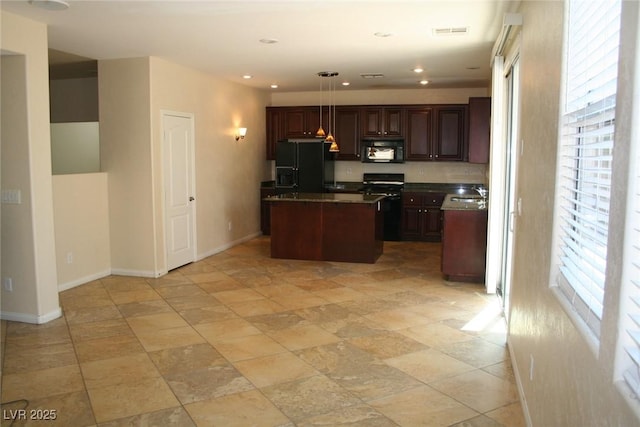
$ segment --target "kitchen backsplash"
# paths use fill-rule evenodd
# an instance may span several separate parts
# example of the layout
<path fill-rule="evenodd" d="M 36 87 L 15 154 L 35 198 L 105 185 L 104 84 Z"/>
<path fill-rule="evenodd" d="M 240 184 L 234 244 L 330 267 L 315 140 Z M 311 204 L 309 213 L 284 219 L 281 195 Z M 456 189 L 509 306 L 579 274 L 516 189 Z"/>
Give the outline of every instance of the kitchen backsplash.
<path fill-rule="evenodd" d="M 363 173 L 405 173 L 405 182 L 446 183 L 476 183 L 487 184 L 487 173 L 488 165 L 462 162 L 407 162 L 399 164 L 374 164 L 346 161 L 336 161 L 335 176 L 337 181 L 361 181 Z"/>

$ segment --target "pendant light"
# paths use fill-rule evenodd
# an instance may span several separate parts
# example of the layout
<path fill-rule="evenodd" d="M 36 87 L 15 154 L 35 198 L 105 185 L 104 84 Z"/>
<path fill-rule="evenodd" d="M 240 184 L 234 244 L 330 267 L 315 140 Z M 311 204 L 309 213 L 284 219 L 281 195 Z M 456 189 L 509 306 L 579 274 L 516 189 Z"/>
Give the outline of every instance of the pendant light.
<path fill-rule="evenodd" d="M 317 74 L 323 78 L 327 77 L 331 80 L 329 80 L 329 86 L 330 98 L 328 116 L 329 120 L 328 131 L 325 141 L 331 143 L 329 151 L 332 152 L 339 152 L 339 147 L 333 135 L 335 124 L 335 87 L 334 78 L 340 73 L 336 72 L 323 71 L 325 72 L 320 72 Z"/>
<path fill-rule="evenodd" d="M 326 134 L 324 129 L 322 125 L 323 119 L 323 77 L 324 77 L 323 72 L 319 72 L 318 75 L 320 78 L 320 96 L 319 119 L 319 127 L 316 133 L 316 137 L 319 138 L 325 138 Z"/>

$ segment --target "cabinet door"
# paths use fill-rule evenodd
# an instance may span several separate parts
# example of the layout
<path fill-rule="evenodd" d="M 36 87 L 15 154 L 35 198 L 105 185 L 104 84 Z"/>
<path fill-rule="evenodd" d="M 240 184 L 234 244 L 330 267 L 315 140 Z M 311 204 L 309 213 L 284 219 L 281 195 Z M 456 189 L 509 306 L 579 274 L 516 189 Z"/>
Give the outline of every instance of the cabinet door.
<path fill-rule="evenodd" d="M 402 126 L 403 122 L 402 117 L 402 108 L 385 108 L 383 111 L 383 115 L 384 119 L 382 132 L 384 136 L 402 136 Z"/>
<path fill-rule="evenodd" d="M 378 136 L 382 136 L 382 109 L 373 107 L 375 108 L 365 108 L 360 110 L 361 119 L 362 123 L 362 137 Z"/>
<path fill-rule="evenodd" d="M 307 112 L 302 108 L 288 108 L 284 110 L 284 133 L 286 138 L 299 138 L 308 137 L 306 126 L 306 116 Z"/>
<path fill-rule="evenodd" d="M 445 106 L 436 108 L 436 118 L 435 141 L 433 153 L 433 159 L 443 161 L 460 161 L 464 160 L 466 129 L 465 122 L 467 106 Z"/>
<path fill-rule="evenodd" d="M 423 225 L 422 236 L 424 240 L 436 242 L 441 240 L 442 226 L 442 216 L 440 208 L 432 207 L 423 209 Z"/>
<path fill-rule="evenodd" d="M 427 160 L 431 159 L 432 155 L 431 147 L 432 143 L 433 127 L 433 110 L 430 108 L 410 108 L 406 110 L 406 120 L 405 143 L 406 154 L 405 155 L 406 160 Z"/>
<path fill-rule="evenodd" d="M 418 206 L 407 206 L 403 207 L 402 218 L 402 227 L 401 231 L 403 240 L 413 241 L 420 240 L 422 215 L 422 209 Z"/>
<path fill-rule="evenodd" d="M 281 109 L 276 107 L 267 107 L 266 116 L 266 160 L 275 160 L 276 156 L 276 145 L 277 141 L 284 138 L 283 127 L 283 113 Z"/>
<path fill-rule="evenodd" d="M 471 163 L 489 163 L 490 135 L 491 107 L 491 98 L 487 97 L 474 97 L 469 99 L 469 156 L 468 161 Z"/>
<path fill-rule="evenodd" d="M 337 107 L 335 118 L 335 130 L 334 137 L 339 146 L 339 152 L 337 156 L 337 160 L 360 160 L 360 144 L 359 121 L 359 111 L 357 108 L 343 107 Z"/>

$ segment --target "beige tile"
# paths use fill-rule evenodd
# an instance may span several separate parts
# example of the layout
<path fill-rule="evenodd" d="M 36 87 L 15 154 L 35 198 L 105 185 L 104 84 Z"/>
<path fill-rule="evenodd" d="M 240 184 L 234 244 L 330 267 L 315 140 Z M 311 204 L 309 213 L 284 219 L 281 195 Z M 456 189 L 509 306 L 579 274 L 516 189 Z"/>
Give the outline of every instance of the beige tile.
<path fill-rule="evenodd" d="M 185 327 L 189 325 L 177 312 L 166 312 L 168 313 L 163 313 L 127 318 L 127 321 L 131 328 L 136 334 L 172 328 Z"/>
<path fill-rule="evenodd" d="M 146 301 L 155 300 L 161 299 L 161 296 L 152 288 L 148 285 L 144 284 L 148 289 L 131 290 L 123 291 L 110 291 L 110 295 L 114 303 L 118 305 L 134 302 Z"/>
<path fill-rule="evenodd" d="M 390 310 L 382 311 L 366 315 L 363 317 L 374 321 L 378 324 L 383 326 L 388 330 L 394 330 L 405 329 L 432 322 L 430 319 L 422 315 L 405 311 L 405 310 L 396 309 L 394 310 Z"/>
<path fill-rule="evenodd" d="M 474 371 L 474 367 L 449 356 L 435 349 L 428 349 L 384 360 L 387 364 L 401 370 L 426 383 L 430 383 L 437 380 L 453 376 L 465 372 Z"/>
<path fill-rule="evenodd" d="M 278 384 L 262 389 L 263 394 L 277 406 L 281 411 L 295 422 L 319 415 L 337 411 L 347 407 L 361 405 L 361 401 L 349 392 L 324 376 L 315 376 L 307 378 L 303 378 L 295 381 Z"/>
<path fill-rule="evenodd" d="M 429 346 L 437 348 L 459 342 L 472 340 L 474 337 L 442 323 L 435 322 L 421 325 L 401 330 L 397 331 L 406 336 Z"/>
<path fill-rule="evenodd" d="M 313 294 L 327 301 L 334 303 L 356 300 L 366 298 L 367 295 L 354 289 L 347 287 L 340 287 L 336 288 L 319 290 L 312 291 Z"/>
<path fill-rule="evenodd" d="M 58 367 L 13 374 L 3 374 L 2 383 L 2 401 L 4 402 L 22 399 L 33 400 L 45 397 L 80 391 L 84 390 L 84 385 L 78 364 Z"/>
<path fill-rule="evenodd" d="M 369 406 L 363 405 L 358 405 L 337 409 L 325 414 L 310 417 L 297 423 L 296 427 L 331 426 L 336 427 L 343 426 L 356 426 L 379 427 L 398 427 L 398 425 L 382 414 Z"/>
<path fill-rule="evenodd" d="M 146 330 L 136 334 L 138 338 L 147 352 L 155 351 L 169 348 L 180 347 L 200 343 L 204 343 L 205 341 L 193 328 L 189 326 L 180 327 L 158 330 Z"/>
<path fill-rule="evenodd" d="M 255 387 L 233 367 L 229 364 L 222 364 L 224 365 L 210 366 L 190 371 L 173 373 L 165 375 L 165 379 L 182 404 L 186 404 L 250 390 Z"/>
<path fill-rule="evenodd" d="M 261 331 L 244 319 L 236 317 L 235 318 L 209 323 L 203 323 L 194 327 L 205 339 L 211 343 L 222 341 L 232 338 L 261 334 Z"/>
<path fill-rule="evenodd" d="M 474 370 L 438 381 L 431 383 L 432 387 L 449 396 L 480 412 L 484 413 L 518 401 L 516 386 L 509 382 L 498 378 L 481 370 Z"/>
<path fill-rule="evenodd" d="M 225 304 L 237 302 L 244 302 L 262 299 L 264 299 L 264 296 L 258 292 L 252 289 L 243 288 L 245 289 L 230 290 L 219 292 L 213 294 L 216 299 Z"/>
<path fill-rule="evenodd" d="M 96 307 L 85 307 L 73 309 L 65 309 L 65 317 L 69 325 L 74 324 L 92 322 L 107 320 L 117 319 L 122 317 L 122 315 L 116 306 L 112 302 L 112 304 Z"/>
<path fill-rule="evenodd" d="M 187 412 L 181 407 L 162 410 L 123 418 L 113 421 L 100 424 L 100 427 L 122 427 L 143 426 L 182 427 L 194 427 L 196 426 Z"/>
<path fill-rule="evenodd" d="M 271 298 L 274 301 L 289 310 L 293 310 L 317 306 L 324 305 L 328 303 L 328 301 L 322 298 L 311 293 L 307 293 L 306 295 L 297 295 L 275 296 Z"/>
<path fill-rule="evenodd" d="M 212 306 L 206 306 L 181 310 L 178 312 L 189 324 L 194 325 L 219 321 L 237 318 L 237 315 L 231 310 L 225 306 L 221 305 L 216 305 Z"/>
<path fill-rule="evenodd" d="M 349 340 L 350 343 L 364 350 L 381 359 L 385 359 L 423 350 L 429 348 L 421 343 L 396 332 L 383 332 L 383 333 L 353 338 Z"/>
<path fill-rule="evenodd" d="M 246 319 L 263 332 L 267 332 L 276 331 L 292 327 L 309 323 L 297 313 L 290 311 L 283 312 L 264 314 L 250 317 Z"/>
<path fill-rule="evenodd" d="M 134 317 L 171 312 L 175 311 L 169 304 L 162 300 L 152 300 L 148 301 L 142 301 L 123 304 L 117 306 L 124 317 Z"/>
<path fill-rule="evenodd" d="M 479 368 L 483 367 L 504 361 L 508 359 L 508 353 L 506 345 L 497 345 L 480 338 L 476 338 L 472 340 L 459 342 L 440 347 L 441 351 L 455 358 L 471 365 Z"/>
<path fill-rule="evenodd" d="M 124 356 L 137 353 L 143 353 L 144 350 L 136 336 L 131 332 L 128 334 L 94 339 L 82 341 L 75 344 L 75 349 L 79 362 L 84 363 L 99 360 Z"/>
<path fill-rule="evenodd" d="M 157 377 L 129 383 L 89 390 L 89 396 L 96 419 L 98 423 L 104 422 L 174 407 L 180 405 L 169 387 L 162 378 Z M 153 389 L 153 393 L 148 392 Z"/>
<path fill-rule="evenodd" d="M 240 316 L 246 317 L 265 314 L 281 312 L 288 309 L 276 302 L 268 299 L 263 299 L 248 301 L 227 303 L 228 307 Z"/>
<path fill-rule="evenodd" d="M 305 348 L 332 343 L 340 341 L 340 338 L 315 325 L 299 325 L 293 327 L 279 330 L 268 333 L 271 337 L 288 349 L 292 351 L 299 350 Z"/>
<path fill-rule="evenodd" d="M 248 391 L 185 405 L 186 409 L 198 426 L 213 426 L 218 425 L 228 427 L 245 427 L 250 425 L 261 426 L 283 426 L 290 420 L 266 398 L 259 392 L 255 390 Z"/>
<path fill-rule="evenodd" d="M 427 386 L 422 386 L 386 398 L 369 402 L 370 405 L 400 425 L 414 427 L 423 426 L 427 427 L 446 426 L 465 420 L 477 415 L 478 413 L 449 397 Z"/>
<path fill-rule="evenodd" d="M 162 375 L 168 375 L 174 373 L 186 372 L 206 367 L 223 365 L 227 363 L 217 350 L 208 344 L 196 344 L 183 347 L 178 347 L 161 350 L 149 353 L 149 356 Z"/>
<path fill-rule="evenodd" d="M 279 353 L 287 351 L 286 349 L 271 338 L 263 334 L 232 338 L 219 341 L 214 343 L 214 347 L 224 356 L 229 360 L 233 362 L 243 360 Z"/>
<path fill-rule="evenodd" d="M 200 284 L 200 283 L 217 282 L 223 281 L 231 279 L 228 275 L 220 271 L 216 271 L 215 267 L 209 266 L 204 269 L 208 269 L 212 271 L 204 271 L 196 273 L 190 273 L 186 272 L 185 275 L 188 279 L 195 283 Z"/>
<path fill-rule="evenodd" d="M 12 424 L 6 424 L 9 426 L 19 426 L 23 425 L 32 426 L 44 426 L 48 425 L 53 426 L 91 426 L 97 424 L 95 420 L 88 396 L 85 390 L 29 400 L 27 410 L 26 422 L 21 422 L 21 420 L 17 420 Z M 2 409 L 4 417 L 7 417 L 9 410 L 23 409 L 24 405 L 21 401 L 22 406 L 12 405 L 3 405 Z M 44 420 L 38 420 L 30 415 L 41 415 L 55 417 L 54 419 Z"/>
<path fill-rule="evenodd" d="M 81 369 L 86 386 L 88 390 L 110 386 L 114 386 L 125 383 L 132 382 L 137 382 L 146 379 L 159 377 L 160 374 L 145 352 L 113 358 L 94 361 L 81 364 Z"/>
<path fill-rule="evenodd" d="M 157 287 L 156 290 L 163 298 L 170 298 L 188 296 L 203 296 L 208 293 L 195 284 L 184 284 L 182 285 L 169 286 L 161 287 Z"/>
<path fill-rule="evenodd" d="M 30 347 L 24 347 L 10 346 L 3 356 L 3 373 L 10 374 L 24 372 L 77 364 L 77 359 L 72 343 L 64 343 L 62 344 L 54 344 L 46 346 Z"/>
<path fill-rule="evenodd" d="M 286 352 L 242 361 L 235 362 L 234 366 L 258 388 L 311 376 L 319 374 L 314 368 L 291 353 Z"/>
<path fill-rule="evenodd" d="M 201 296 L 184 296 L 166 299 L 167 303 L 171 305 L 176 311 L 180 311 L 194 309 L 196 308 L 209 307 L 209 308 L 218 306 L 223 307 L 220 302 L 212 295 Z"/>
<path fill-rule="evenodd" d="M 509 404 L 486 413 L 487 416 L 495 420 L 502 425 L 512 427 L 524 427 L 527 425 L 525 419 L 521 404 L 518 402 Z"/>
<path fill-rule="evenodd" d="M 209 293 L 213 293 L 232 290 L 236 290 L 245 288 L 245 285 L 234 279 L 228 276 L 227 278 L 220 280 L 208 282 L 203 282 L 197 283 L 200 288 Z"/>
<path fill-rule="evenodd" d="M 132 333 L 130 327 L 124 319 L 115 319 L 96 322 L 83 323 L 74 325 L 69 325 L 69 329 L 73 338 L 74 343 L 101 338 L 111 337 L 125 335 L 129 335 Z"/>

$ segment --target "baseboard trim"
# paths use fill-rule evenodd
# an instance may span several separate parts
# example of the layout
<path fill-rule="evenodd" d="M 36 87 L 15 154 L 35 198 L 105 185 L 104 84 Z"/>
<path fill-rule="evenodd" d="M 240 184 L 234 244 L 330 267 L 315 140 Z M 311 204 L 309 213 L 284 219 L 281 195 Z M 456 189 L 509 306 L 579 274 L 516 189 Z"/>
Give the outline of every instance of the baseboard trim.
<path fill-rule="evenodd" d="M 151 278 L 156 278 L 160 275 L 152 271 L 133 270 L 113 268 L 111 271 L 111 275 L 128 276 L 136 277 Z"/>
<path fill-rule="evenodd" d="M 526 425 L 529 427 L 533 426 L 528 407 L 522 384 L 522 380 L 520 376 L 520 370 L 519 370 L 515 356 L 515 352 L 513 349 L 509 339 L 507 339 L 507 345 L 516 382 L 525 421 Z"/>
<path fill-rule="evenodd" d="M 41 315 L 22 313 L 8 312 L 4 311 L 0 312 L 0 319 L 4 320 L 20 322 L 24 323 L 37 324 L 42 324 L 47 323 L 62 316 L 62 310 L 59 306 L 58 308 L 48 313 Z"/>
<path fill-rule="evenodd" d="M 106 277 L 112 274 L 112 270 L 106 270 L 101 272 L 92 274 L 69 282 L 63 283 L 58 285 L 59 292 L 61 292 L 90 282 L 96 280 Z"/>
<path fill-rule="evenodd" d="M 215 248 L 211 250 L 197 255 L 196 257 L 196 261 L 199 261 L 210 256 L 217 254 L 233 247 L 240 244 L 253 239 L 262 235 L 262 232 L 256 232 L 241 238 L 225 244 Z"/>

